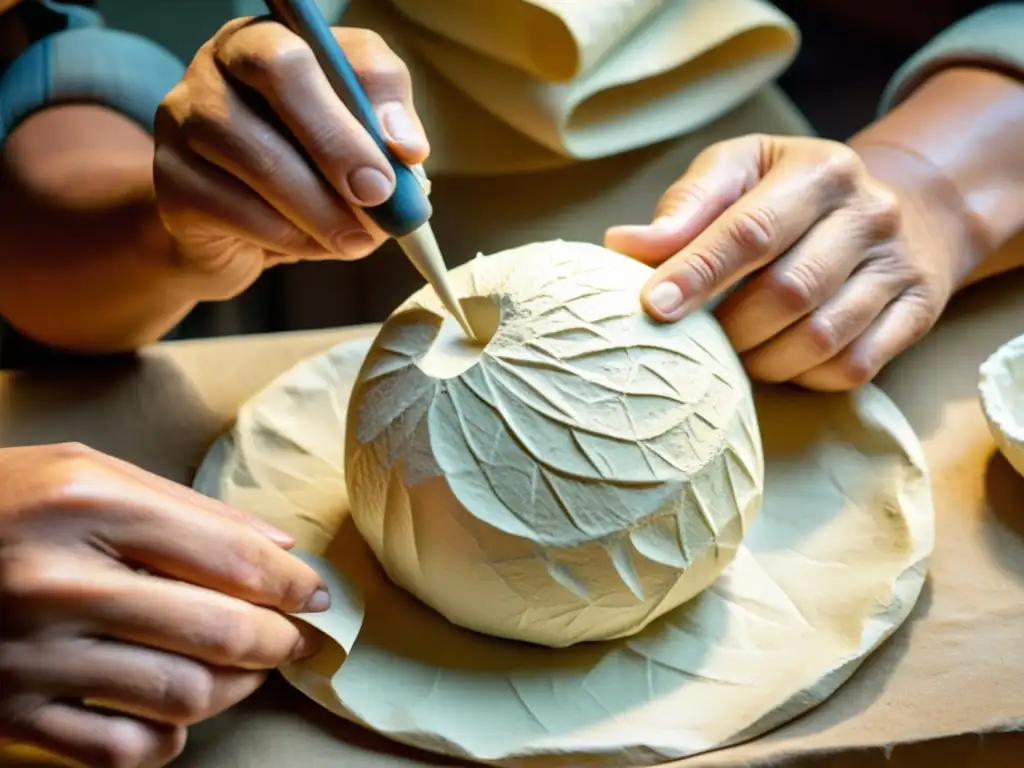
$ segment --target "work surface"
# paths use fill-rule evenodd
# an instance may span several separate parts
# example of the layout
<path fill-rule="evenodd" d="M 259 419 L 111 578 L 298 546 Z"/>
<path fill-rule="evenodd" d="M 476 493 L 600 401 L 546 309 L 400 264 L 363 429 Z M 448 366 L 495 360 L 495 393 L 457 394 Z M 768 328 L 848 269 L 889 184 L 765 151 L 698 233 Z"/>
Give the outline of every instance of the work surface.
<path fill-rule="evenodd" d="M 903 410 L 923 441 L 932 474 L 938 520 L 938 540 L 929 583 L 910 621 L 833 699 L 804 717 L 753 743 L 684 761 L 685 766 L 767 765 L 848 767 L 905 766 L 969 768 L 1024 765 L 1024 734 L 1012 733 L 1024 720 L 1024 525 L 1024 483 L 995 452 L 976 397 L 977 366 L 997 345 L 1024 332 L 1024 273 L 977 287 L 959 298 L 936 331 L 886 372 L 879 382 Z M 228 426 L 240 403 L 297 360 L 373 329 L 363 328 L 272 336 L 163 344 L 133 361 L 88 369 L 0 375 L 0 441 L 4 446 L 78 440 L 178 481 L 189 483 L 210 442 Z M 275 676 L 257 695 L 239 707 L 193 730 L 189 746 L 177 765 L 195 768 L 304 766 L 383 766 L 454 765 L 449 761 L 404 750 L 329 716 Z"/>

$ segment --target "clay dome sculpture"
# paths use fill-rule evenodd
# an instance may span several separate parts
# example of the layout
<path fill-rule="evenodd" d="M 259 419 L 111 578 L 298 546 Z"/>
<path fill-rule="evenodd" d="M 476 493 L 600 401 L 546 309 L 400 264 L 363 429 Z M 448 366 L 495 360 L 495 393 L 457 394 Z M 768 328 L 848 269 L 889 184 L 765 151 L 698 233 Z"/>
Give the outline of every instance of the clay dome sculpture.
<path fill-rule="evenodd" d="M 470 342 L 427 286 L 408 299 L 384 323 L 363 365 L 349 404 L 345 464 L 353 521 L 391 580 L 456 624 L 485 634 L 555 647 L 629 636 L 709 587 L 730 562 L 759 509 L 763 492 L 764 460 L 750 384 L 726 336 L 711 315 L 700 311 L 675 324 L 660 324 L 644 314 L 638 297 L 651 268 L 593 244 L 554 241 L 531 244 L 474 260 L 453 270 L 450 277 L 479 338 Z"/>

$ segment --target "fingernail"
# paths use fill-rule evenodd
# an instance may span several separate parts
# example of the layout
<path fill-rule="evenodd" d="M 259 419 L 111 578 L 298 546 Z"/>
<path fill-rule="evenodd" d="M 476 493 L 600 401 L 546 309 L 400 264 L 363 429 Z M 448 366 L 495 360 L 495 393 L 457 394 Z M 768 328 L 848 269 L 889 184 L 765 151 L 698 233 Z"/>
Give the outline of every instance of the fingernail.
<path fill-rule="evenodd" d="M 364 167 L 351 172 L 348 176 L 348 184 L 357 204 L 366 207 L 379 205 L 389 199 L 393 190 L 393 183 L 379 170 L 369 167 Z"/>
<path fill-rule="evenodd" d="M 419 183 L 425 194 L 429 196 L 432 190 L 432 183 L 426 173 L 422 164 L 411 165 L 410 168 L 416 176 Z"/>
<path fill-rule="evenodd" d="M 421 151 L 427 147 L 427 140 L 405 107 L 401 105 L 395 104 L 383 107 L 380 113 L 382 125 L 389 138 L 395 143 L 411 151 Z"/>
<path fill-rule="evenodd" d="M 319 613 L 325 611 L 330 608 L 331 600 L 329 593 L 325 589 L 319 588 L 313 593 L 300 610 L 299 613 Z"/>
<path fill-rule="evenodd" d="M 649 304 L 654 307 L 657 311 L 665 315 L 670 315 L 676 312 L 682 306 L 684 298 L 681 290 L 674 282 L 666 281 L 657 285 L 649 292 L 647 296 Z"/>
<path fill-rule="evenodd" d="M 364 230 L 359 230 L 341 233 L 335 236 L 332 241 L 333 248 L 337 253 L 352 257 L 357 257 L 365 255 L 373 248 L 375 244 L 372 236 Z"/>

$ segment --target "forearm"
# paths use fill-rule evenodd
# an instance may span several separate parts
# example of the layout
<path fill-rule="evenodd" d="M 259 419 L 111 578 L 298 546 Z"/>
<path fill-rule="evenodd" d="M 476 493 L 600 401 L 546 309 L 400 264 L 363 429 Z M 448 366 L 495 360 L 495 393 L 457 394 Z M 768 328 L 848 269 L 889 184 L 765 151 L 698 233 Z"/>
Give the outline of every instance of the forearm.
<path fill-rule="evenodd" d="M 159 338 L 185 316 L 194 304 L 176 279 L 174 243 L 159 222 L 152 186 L 152 138 L 127 118 L 99 106 L 67 106 L 46 109 L 25 121 L 6 139 L 0 176 L 0 314 L 25 335 L 50 346 L 74 351 L 104 353 L 130 350 Z"/>

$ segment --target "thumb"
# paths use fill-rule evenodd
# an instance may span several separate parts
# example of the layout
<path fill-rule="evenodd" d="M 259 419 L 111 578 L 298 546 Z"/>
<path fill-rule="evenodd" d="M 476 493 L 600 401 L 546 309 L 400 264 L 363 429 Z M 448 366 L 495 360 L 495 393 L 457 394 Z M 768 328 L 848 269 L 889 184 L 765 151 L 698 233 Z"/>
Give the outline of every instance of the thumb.
<path fill-rule="evenodd" d="M 708 148 L 695 158 L 686 172 L 666 190 L 657 204 L 652 222 L 648 224 L 616 226 L 605 231 L 605 247 L 653 266 L 661 263 L 685 247 L 741 197 L 753 188 L 761 177 L 761 136 L 751 135 L 718 143 Z"/>

